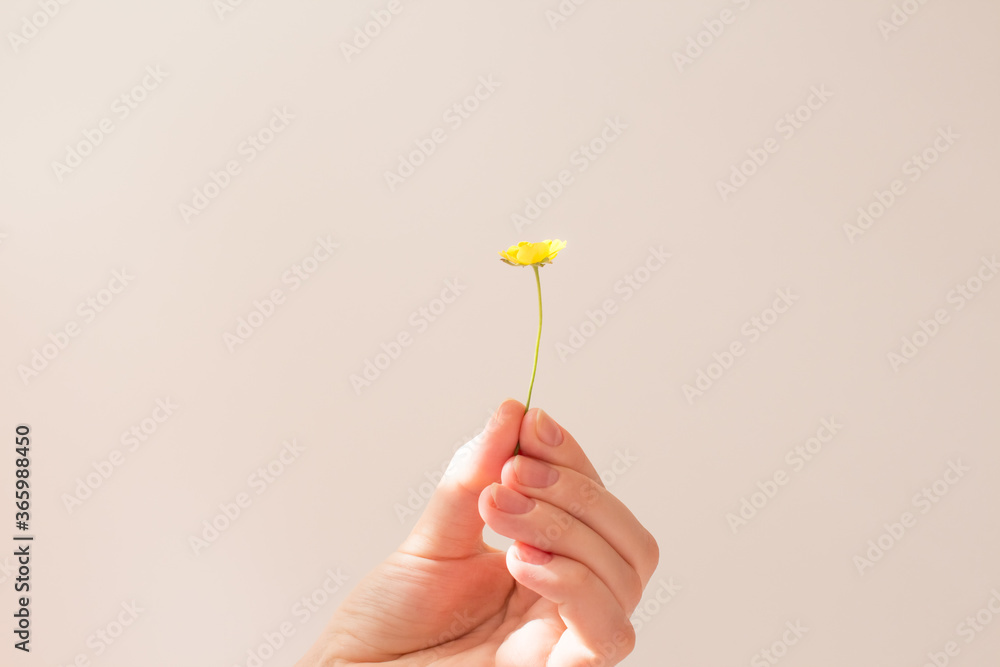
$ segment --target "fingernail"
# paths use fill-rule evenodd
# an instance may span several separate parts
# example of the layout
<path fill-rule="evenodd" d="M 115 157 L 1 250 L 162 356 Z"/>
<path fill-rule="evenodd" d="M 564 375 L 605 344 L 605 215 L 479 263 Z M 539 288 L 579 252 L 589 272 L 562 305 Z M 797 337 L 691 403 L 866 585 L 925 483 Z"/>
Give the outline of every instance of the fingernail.
<path fill-rule="evenodd" d="M 495 504 L 500 511 L 511 514 L 524 514 L 531 510 L 535 505 L 534 500 L 526 497 L 519 493 L 500 484 L 493 484 L 491 487 L 491 494 Z"/>
<path fill-rule="evenodd" d="M 517 559 L 528 564 L 539 565 L 544 565 L 552 560 L 553 554 L 525 544 L 518 544 L 515 548 L 515 555 Z"/>
<path fill-rule="evenodd" d="M 536 434 L 540 441 L 551 446 L 556 446 L 562 443 L 563 439 L 563 434 L 561 429 L 557 423 L 548 415 L 543 410 L 539 409 L 536 416 Z"/>
<path fill-rule="evenodd" d="M 486 431 L 493 431 L 498 429 L 504 425 L 509 417 L 505 409 L 506 403 L 511 402 L 518 403 L 514 398 L 505 398 L 494 412 L 485 428 Z M 523 416 L 523 410 L 517 413 Z"/>
<path fill-rule="evenodd" d="M 495 429 L 498 425 L 500 421 L 503 407 L 507 399 L 505 399 L 497 408 L 492 415 L 490 419 L 485 428 L 486 431 L 490 431 Z"/>
<path fill-rule="evenodd" d="M 558 479 L 559 473 L 556 469 L 544 462 L 539 460 L 523 456 L 516 456 L 514 462 L 514 471 L 517 479 L 522 485 L 538 488 L 542 488 L 550 486 Z"/>

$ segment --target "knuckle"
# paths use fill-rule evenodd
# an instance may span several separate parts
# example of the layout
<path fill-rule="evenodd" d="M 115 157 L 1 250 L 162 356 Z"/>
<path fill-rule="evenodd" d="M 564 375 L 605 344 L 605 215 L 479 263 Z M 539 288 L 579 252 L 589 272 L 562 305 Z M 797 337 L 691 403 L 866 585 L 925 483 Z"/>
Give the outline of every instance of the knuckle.
<path fill-rule="evenodd" d="M 607 667 L 617 664 L 633 651 L 636 643 L 636 637 L 634 628 L 628 618 L 623 616 L 614 631 L 595 647 L 595 653 L 588 663 L 589 667 Z"/>
<path fill-rule="evenodd" d="M 636 634 L 635 629 L 628 617 L 623 617 L 622 625 L 616 634 L 616 638 L 622 649 L 621 657 L 629 654 L 634 650 L 636 643 Z"/>
<path fill-rule="evenodd" d="M 647 565 L 646 579 L 652 576 L 658 566 L 660 557 L 660 550 L 657 542 L 654 536 L 647 530 L 643 528 L 644 536 L 643 534 L 644 546 L 643 551 L 646 559 Z"/>
<path fill-rule="evenodd" d="M 578 517 L 582 516 L 594 505 L 600 500 L 603 489 L 598 483 L 591 479 L 585 477 L 580 481 L 575 494 L 570 503 L 570 510 L 573 515 Z"/>
<path fill-rule="evenodd" d="M 564 579 L 566 584 L 573 589 L 579 590 L 583 590 L 591 585 L 595 576 L 591 570 L 583 564 L 573 561 L 568 561 L 568 565 Z"/>
<path fill-rule="evenodd" d="M 627 609 L 631 611 L 637 607 L 641 601 L 644 588 L 643 581 L 635 571 L 630 568 L 628 576 L 626 598 Z"/>

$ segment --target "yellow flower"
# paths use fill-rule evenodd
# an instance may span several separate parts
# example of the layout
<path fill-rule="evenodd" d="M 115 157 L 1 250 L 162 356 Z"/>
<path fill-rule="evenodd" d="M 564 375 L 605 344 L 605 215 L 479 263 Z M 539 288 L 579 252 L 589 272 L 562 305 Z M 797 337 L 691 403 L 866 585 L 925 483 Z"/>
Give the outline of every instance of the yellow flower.
<path fill-rule="evenodd" d="M 556 239 L 539 242 L 521 242 L 499 253 L 503 262 L 513 266 L 531 266 L 534 271 L 538 295 L 539 315 L 539 323 L 535 346 L 533 367 L 525 407 L 526 413 L 530 405 L 532 393 L 538 362 L 538 357 L 542 328 L 542 295 L 539 274 L 539 268 L 551 262 L 566 245 L 565 241 Z M 519 454 L 520 448 L 519 442 L 514 449 L 514 455 Z"/>
<path fill-rule="evenodd" d="M 508 248 L 507 250 L 499 252 L 502 261 L 513 266 L 542 266 L 549 263 L 558 255 L 559 251 L 566 247 L 566 242 L 557 239 L 538 242 L 521 242 Z"/>

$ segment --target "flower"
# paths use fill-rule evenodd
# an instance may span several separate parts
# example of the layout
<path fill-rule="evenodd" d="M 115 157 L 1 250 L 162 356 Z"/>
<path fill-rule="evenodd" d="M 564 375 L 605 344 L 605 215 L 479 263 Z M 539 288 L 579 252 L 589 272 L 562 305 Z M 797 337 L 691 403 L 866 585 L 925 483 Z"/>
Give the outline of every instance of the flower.
<path fill-rule="evenodd" d="M 502 261 L 513 266 L 542 266 L 550 263 L 558 255 L 559 251 L 566 247 L 566 242 L 557 239 L 538 242 L 523 242 L 510 246 L 507 250 L 499 252 Z"/>
<path fill-rule="evenodd" d="M 539 315 L 539 322 L 534 353 L 534 359 L 525 408 L 525 413 L 529 409 L 538 363 L 538 357 L 542 328 L 542 295 L 539 274 L 539 268 L 551 262 L 566 245 L 565 241 L 556 239 L 539 242 L 521 242 L 499 253 L 503 262 L 513 266 L 531 266 L 534 271 L 538 295 Z M 519 454 L 520 448 L 519 442 L 514 449 L 514 455 Z"/>

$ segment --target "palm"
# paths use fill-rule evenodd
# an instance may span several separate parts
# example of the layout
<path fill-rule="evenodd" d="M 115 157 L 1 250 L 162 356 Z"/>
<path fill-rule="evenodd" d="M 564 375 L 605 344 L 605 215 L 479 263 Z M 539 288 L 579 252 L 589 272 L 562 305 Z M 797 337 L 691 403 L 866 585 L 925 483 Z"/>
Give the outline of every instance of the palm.
<path fill-rule="evenodd" d="M 501 667 L 529 664 L 542 664 L 564 630 L 555 605 L 514 581 L 507 569 L 504 553 L 482 544 L 481 550 L 462 558 L 441 559 L 397 551 L 370 574 L 345 602 L 333 620 L 331 631 L 340 633 L 338 642 L 353 659 L 345 665 L 377 662 L 389 665 L 485 665 Z"/>

